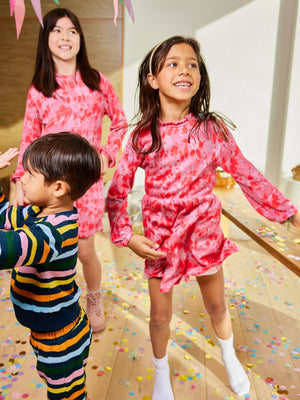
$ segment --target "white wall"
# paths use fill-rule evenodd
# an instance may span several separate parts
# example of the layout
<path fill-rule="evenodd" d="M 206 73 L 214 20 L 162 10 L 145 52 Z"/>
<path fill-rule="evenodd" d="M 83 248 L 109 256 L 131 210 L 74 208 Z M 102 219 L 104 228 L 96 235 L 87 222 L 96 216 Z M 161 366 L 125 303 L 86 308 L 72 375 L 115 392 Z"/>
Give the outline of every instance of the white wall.
<path fill-rule="evenodd" d="M 145 54 L 157 43 L 175 34 L 189 35 L 198 38 L 208 69 L 211 82 L 211 110 L 221 111 L 233 120 L 238 127 L 235 137 L 244 154 L 263 172 L 265 167 L 272 90 L 277 28 L 280 0 L 254 0 L 250 1 L 228 0 L 187 0 L 183 3 L 178 0 L 132 0 L 135 17 L 134 24 L 125 11 L 123 104 L 128 119 L 132 118 L 137 110 L 134 104 L 138 67 Z M 298 22 L 296 37 L 290 97 L 282 171 L 282 176 L 291 175 L 291 168 L 300 163 L 300 136 L 299 132 L 300 120 L 299 106 L 300 102 L 300 27 Z M 139 185 L 143 175 L 136 177 Z"/>

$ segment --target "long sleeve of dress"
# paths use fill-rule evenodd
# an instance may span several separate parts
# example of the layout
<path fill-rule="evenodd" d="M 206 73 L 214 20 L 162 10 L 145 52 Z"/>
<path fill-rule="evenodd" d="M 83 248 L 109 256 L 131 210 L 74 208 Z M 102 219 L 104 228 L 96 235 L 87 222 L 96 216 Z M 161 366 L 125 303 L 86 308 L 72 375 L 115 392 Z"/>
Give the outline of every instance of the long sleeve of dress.
<path fill-rule="evenodd" d="M 111 119 L 110 131 L 106 145 L 102 147 L 101 152 L 108 157 L 109 163 L 110 168 L 114 166 L 126 132 L 127 130 L 127 121 L 122 107 L 119 100 L 113 87 L 105 75 L 101 74 L 101 90 L 103 94 L 105 102 L 104 107 L 104 112 Z"/>
<path fill-rule="evenodd" d="M 112 180 L 108 193 L 106 201 L 106 210 L 107 208 L 111 229 L 111 239 L 114 244 L 118 246 L 127 246 L 128 242 L 133 234 L 132 229 L 132 224 L 127 209 L 127 198 L 133 186 L 135 174 L 137 169 L 142 164 L 142 157 L 138 156 L 136 152 L 133 150 L 129 139 L 118 165 L 117 169 Z"/>
<path fill-rule="evenodd" d="M 23 129 L 19 151 L 18 159 L 17 163 L 17 167 L 13 175 L 11 180 L 14 182 L 19 181 L 23 174 L 24 174 L 24 170 L 22 166 L 22 161 L 24 152 L 31 142 L 41 136 L 42 128 L 42 124 L 39 118 L 39 108 L 40 106 L 37 98 L 36 97 L 36 91 L 32 86 L 29 90 L 27 98 Z"/>
<path fill-rule="evenodd" d="M 297 212 L 297 207 L 288 199 L 263 175 L 262 175 L 250 161 L 246 159 L 237 145 L 231 133 L 228 131 L 228 137 L 229 141 L 223 143 L 220 160 L 220 165 L 226 172 L 230 173 L 241 188 L 244 194 L 252 206 L 262 215 L 271 221 L 282 222 L 289 218 Z"/>

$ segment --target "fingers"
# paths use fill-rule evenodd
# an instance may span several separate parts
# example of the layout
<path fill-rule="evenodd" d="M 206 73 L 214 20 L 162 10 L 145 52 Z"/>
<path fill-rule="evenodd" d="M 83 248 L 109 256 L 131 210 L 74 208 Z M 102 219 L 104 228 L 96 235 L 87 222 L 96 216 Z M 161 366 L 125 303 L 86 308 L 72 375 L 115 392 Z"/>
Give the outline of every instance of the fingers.
<path fill-rule="evenodd" d="M 4 168 L 12 164 L 9 162 L 15 157 L 17 156 L 19 152 L 17 148 L 10 148 L 4 153 L 2 154 L 0 151 L 0 169 Z"/>
<path fill-rule="evenodd" d="M 128 246 L 131 250 L 133 250 L 136 254 L 145 259 L 151 260 L 156 259 L 163 257 L 166 257 L 166 254 L 156 249 L 159 248 L 158 244 L 140 235 L 133 235 L 129 241 Z"/>
<path fill-rule="evenodd" d="M 101 176 L 105 175 L 106 171 L 107 173 L 109 161 L 107 157 L 102 153 L 101 153 L 99 157 L 100 157 L 101 167 Z"/>

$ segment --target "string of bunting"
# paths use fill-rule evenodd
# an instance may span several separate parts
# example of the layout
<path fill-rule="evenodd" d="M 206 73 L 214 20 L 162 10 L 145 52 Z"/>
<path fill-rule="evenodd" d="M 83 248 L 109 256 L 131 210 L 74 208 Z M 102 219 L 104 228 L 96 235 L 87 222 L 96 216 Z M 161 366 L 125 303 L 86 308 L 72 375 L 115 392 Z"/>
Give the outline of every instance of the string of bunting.
<path fill-rule="evenodd" d="M 24 0 L 9 0 L 10 8 L 10 15 L 15 17 L 17 39 L 19 39 L 25 16 L 25 5 Z M 41 6 L 40 0 L 31 0 L 31 3 L 36 15 L 40 23 L 43 27 L 43 22 Z M 134 22 L 134 13 L 132 5 L 131 0 L 120 0 L 121 4 L 126 7 L 127 11 L 133 22 Z M 119 0 L 113 0 L 114 10 L 114 23 L 116 26 L 117 20 L 119 7 Z M 60 5 L 59 0 L 53 0 L 58 5 Z"/>

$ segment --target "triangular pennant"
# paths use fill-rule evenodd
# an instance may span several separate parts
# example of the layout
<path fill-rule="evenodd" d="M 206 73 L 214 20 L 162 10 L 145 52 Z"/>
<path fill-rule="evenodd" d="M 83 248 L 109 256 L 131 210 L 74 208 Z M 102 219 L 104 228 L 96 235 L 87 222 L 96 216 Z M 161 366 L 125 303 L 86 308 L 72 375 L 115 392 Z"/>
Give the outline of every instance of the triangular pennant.
<path fill-rule="evenodd" d="M 43 20 L 42 16 L 40 0 L 31 0 L 32 5 L 39 20 L 41 25 L 43 26 Z"/>
<path fill-rule="evenodd" d="M 25 15 L 25 7 L 24 0 L 16 0 L 14 10 L 16 26 L 17 35 L 17 39 L 18 39 L 21 31 Z"/>
<path fill-rule="evenodd" d="M 16 0 L 10 0 L 10 15 L 12 16 L 14 11 Z"/>
<path fill-rule="evenodd" d="M 131 0 L 123 0 L 125 1 L 125 5 L 130 16 L 133 22 L 134 22 L 134 13 L 132 5 Z"/>
<path fill-rule="evenodd" d="M 114 8 L 114 24 L 117 25 L 118 8 L 118 0 L 113 0 Z"/>

